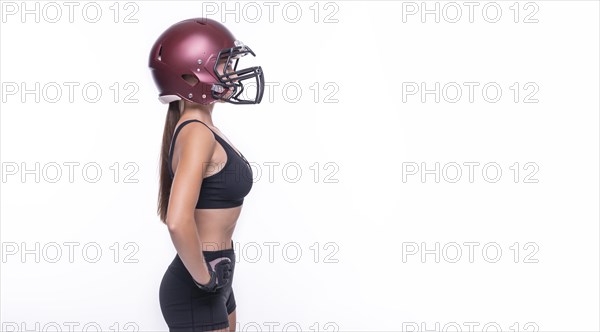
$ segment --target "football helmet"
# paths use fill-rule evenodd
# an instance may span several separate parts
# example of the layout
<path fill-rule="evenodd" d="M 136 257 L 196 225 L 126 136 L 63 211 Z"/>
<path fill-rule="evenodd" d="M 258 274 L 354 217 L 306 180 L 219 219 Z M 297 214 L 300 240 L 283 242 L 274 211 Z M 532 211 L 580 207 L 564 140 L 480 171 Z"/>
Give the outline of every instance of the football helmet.
<path fill-rule="evenodd" d="M 250 48 L 242 42 L 236 39 L 224 25 L 214 20 L 206 18 L 192 18 L 174 24 L 161 34 L 154 44 L 150 52 L 149 63 L 154 81 L 159 91 L 159 99 L 163 104 L 182 99 L 201 104 L 211 104 L 219 100 L 235 104 L 257 104 L 261 102 L 264 90 L 264 78 L 262 68 L 259 66 L 237 69 L 241 58 L 249 54 L 256 56 Z M 256 84 L 256 94 L 251 98 L 243 99 L 241 95 L 244 90 L 244 80 L 254 80 Z"/>

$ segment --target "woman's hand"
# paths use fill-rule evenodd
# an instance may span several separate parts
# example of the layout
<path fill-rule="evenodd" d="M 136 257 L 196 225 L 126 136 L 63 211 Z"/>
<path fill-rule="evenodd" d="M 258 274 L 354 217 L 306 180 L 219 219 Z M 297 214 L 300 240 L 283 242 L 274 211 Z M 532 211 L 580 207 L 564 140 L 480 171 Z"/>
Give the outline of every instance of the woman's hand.
<path fill-rule="evenodd" d="M 203 280 L 199 283 L 198 281 L 194 280 L 195 284 L 201 289 L 209 292 L 213 292 L 225 286 L 228 282 L 231 276 L 232 269 L 231 268 L 231 260 L 227 257 L 221 257 L 206 263 L 207 267 L 208 280 Z"/>
<path fill-rule="evenodd" d="M 201 279 L 195 280 L 197 279 L 192 279 L 197 283 L 195 284 L 200 284 L 205 285 L 209 284 L 211 280 L 211 274 L 208 269 L 208 266 L 205 270 L 204 268 L 203 271 L 201 274 Z"/>

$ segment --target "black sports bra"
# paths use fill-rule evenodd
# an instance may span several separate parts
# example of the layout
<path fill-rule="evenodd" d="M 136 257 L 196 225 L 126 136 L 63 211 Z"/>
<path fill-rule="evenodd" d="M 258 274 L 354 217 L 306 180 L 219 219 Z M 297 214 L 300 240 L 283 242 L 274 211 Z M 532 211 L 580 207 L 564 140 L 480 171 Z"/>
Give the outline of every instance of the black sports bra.
<path fill-rule="evenodd" d="M 197 202 L 196 209 L 206 209 L 227 208 L 239 206 L 243 204 L 244 197 L 250 192 L 253 182 L 253 176 L 252 169 L 250 165 L 242 154 L 238 154 L 227 142 L 218 135 L 203 122 L 195 119 L 191 119 L 185 121 L 175 130 L 170 149 L 168 167 L 171 178 L 174 177 L 172 166 L 173 152 L 176 139 L 179 132 L 186 124 L 196 121 L 205 125 L 213 134 L 215 138 L 223 147 L 226 152 L 227 160 L 224 166 L 218 172 L 207 177 L 203 178 L 199 197 Z"/>

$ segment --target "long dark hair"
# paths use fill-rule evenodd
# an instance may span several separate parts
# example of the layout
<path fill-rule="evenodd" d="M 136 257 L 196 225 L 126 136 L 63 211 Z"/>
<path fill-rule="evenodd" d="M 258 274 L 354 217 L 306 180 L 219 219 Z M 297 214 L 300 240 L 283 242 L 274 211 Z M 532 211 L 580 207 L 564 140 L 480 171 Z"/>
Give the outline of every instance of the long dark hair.
<path fill-rule="evenodd" d="M 168 168 L 170 146 L 172 142 L 172 139 L 175 128 L 180 118 L 179 100 L 176 100 L 169 103 L 168 111 L 166 116 L 161 147 L 159 160 L 160 166 L 160 185 L 158 199 L 158 206 L 157 213 L 164 224 L 166 224 L 167 211 L 172 182 Z"/>

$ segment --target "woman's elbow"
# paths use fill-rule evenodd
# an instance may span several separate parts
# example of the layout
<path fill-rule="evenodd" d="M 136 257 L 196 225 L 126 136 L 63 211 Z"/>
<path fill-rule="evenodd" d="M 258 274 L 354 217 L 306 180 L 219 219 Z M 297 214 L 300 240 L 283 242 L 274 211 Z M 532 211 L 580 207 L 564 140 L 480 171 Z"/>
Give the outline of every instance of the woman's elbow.
<path fill-rule="evenodd" d="M 167 216 L 166 224 L 169 231 L 171 232 L 175 232 L 179 229 L 180 229 L 182 225 L 188 225 L 189 223 L 193 223 L 194 219 L 193 220 L 193 216 Z"/>

